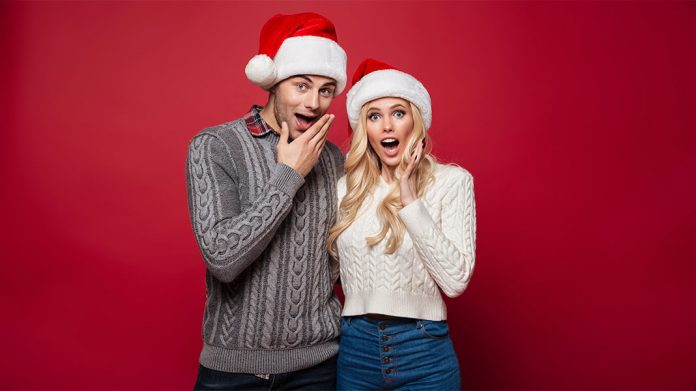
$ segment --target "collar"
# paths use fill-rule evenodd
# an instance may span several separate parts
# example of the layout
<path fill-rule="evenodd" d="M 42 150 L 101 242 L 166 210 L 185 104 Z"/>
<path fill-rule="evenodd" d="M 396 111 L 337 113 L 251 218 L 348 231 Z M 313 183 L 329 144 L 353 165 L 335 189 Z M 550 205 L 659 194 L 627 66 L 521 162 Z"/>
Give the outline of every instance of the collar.
<path fill-rule="evenodd" d="M 263 119 L 260 114 L 260 112 L 264 107 L 257 105 L 253 105 L 248 113 L 243 117 L 250 132 L 253 136 L 258 137 L 264 136 L 270 132 L 273 132 L 273 130 Z"/>

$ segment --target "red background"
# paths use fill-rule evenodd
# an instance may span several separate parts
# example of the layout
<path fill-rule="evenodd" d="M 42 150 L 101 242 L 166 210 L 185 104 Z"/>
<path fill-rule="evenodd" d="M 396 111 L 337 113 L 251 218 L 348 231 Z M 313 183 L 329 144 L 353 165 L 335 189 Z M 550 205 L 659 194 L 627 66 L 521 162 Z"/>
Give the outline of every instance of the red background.
<path fill-rule="evenodd" d="M 0 384 L 1 388 L 190 389 L 195 379 L 204 299 L 204 267 L 188 222 L 184 170 L 187 143 L 200 128 L 239 118 L 254 103 L 264 103 L 265 95 L 246 80 L 242 70 L 257 49 L 260 26 L 273 14 L 313 10 L 333 19 L 349 58 L 349 73 L 368 55 L 394 64 L 419 77 L 433 96 L 435 153 L 441 160 L 459 163 L 475 175 L 478 218 L 477 265 L 472 283 L 462 297 L 448 301 L 451 327 L 462 370 L 465 389 L 611 389 L 696 388 L 695 187 L 696 3 L 392 3 L 4 3 L 0 3 L 0 87 L 2 243 Z M 339 116 L 329 138 L 344 146 L 348 135 L 342 94 L 330 110 Z"/>

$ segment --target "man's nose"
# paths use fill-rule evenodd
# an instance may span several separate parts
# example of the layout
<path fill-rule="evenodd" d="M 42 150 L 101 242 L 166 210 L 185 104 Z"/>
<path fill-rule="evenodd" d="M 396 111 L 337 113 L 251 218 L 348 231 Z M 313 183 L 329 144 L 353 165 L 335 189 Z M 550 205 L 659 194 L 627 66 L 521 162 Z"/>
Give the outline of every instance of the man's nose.
<path fill-rule="evenodd" d="M 306 108 L 313 110 L 315 110 L 319 108 L 319 95 L 318 91 L 310 91 L 310 92 L 306 94 L 304 104 Z"/>

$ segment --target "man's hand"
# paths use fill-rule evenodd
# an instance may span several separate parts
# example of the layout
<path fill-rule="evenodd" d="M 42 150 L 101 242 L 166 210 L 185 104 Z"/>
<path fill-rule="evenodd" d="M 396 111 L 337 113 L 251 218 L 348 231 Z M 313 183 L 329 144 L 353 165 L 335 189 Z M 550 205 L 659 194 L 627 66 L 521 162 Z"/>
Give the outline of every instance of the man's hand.
<path fill-rule="evenodd" d="M 286 122 L 281 123 L 280 139 L 276 149 L 278 163 L 282 163 L 287 165 L 304 176 L 308 174 L 316 163 L 324 147 L 329 128 L 335 116 L 331 114 L 325 114 L 313 125 L 291 143 L 289 143 L 289 130 Z"/>

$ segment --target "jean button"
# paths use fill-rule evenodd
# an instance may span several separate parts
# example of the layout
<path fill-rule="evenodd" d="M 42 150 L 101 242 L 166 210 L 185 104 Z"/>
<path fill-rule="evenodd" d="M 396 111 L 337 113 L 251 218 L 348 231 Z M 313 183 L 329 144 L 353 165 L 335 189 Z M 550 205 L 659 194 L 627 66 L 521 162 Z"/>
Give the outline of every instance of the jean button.
<path fill-rule="evenodd" d="M 383 359 L 383 363 L 387 364 L 391 361 L 390 358 L 391 357 L 384 357 Z"/>
<path fill-rule="evenodd" d="M 391 368 L 387 368 L 384 372 L 386 373 L 384 374 L 389 374 L 393 371 L 392 370 Z"/>
<path fill-rule="evenodd" d="M 389 346 L 385 346 L 381 349 L 385 352 L 388 352 L 390 350 Z"/>
<path fill-rule="evenodd" d="M 379 325 L 380 330 L 382 330 L 386 329 L 387 325 L 386 327 L 386 324 L 383 323 Z"/>
<path fill-rule="evenodd" d="M 382 335 L 381 340 L 384 342 L 388 341 L 389 337 L 387 336 L 383 336 Z"/>

